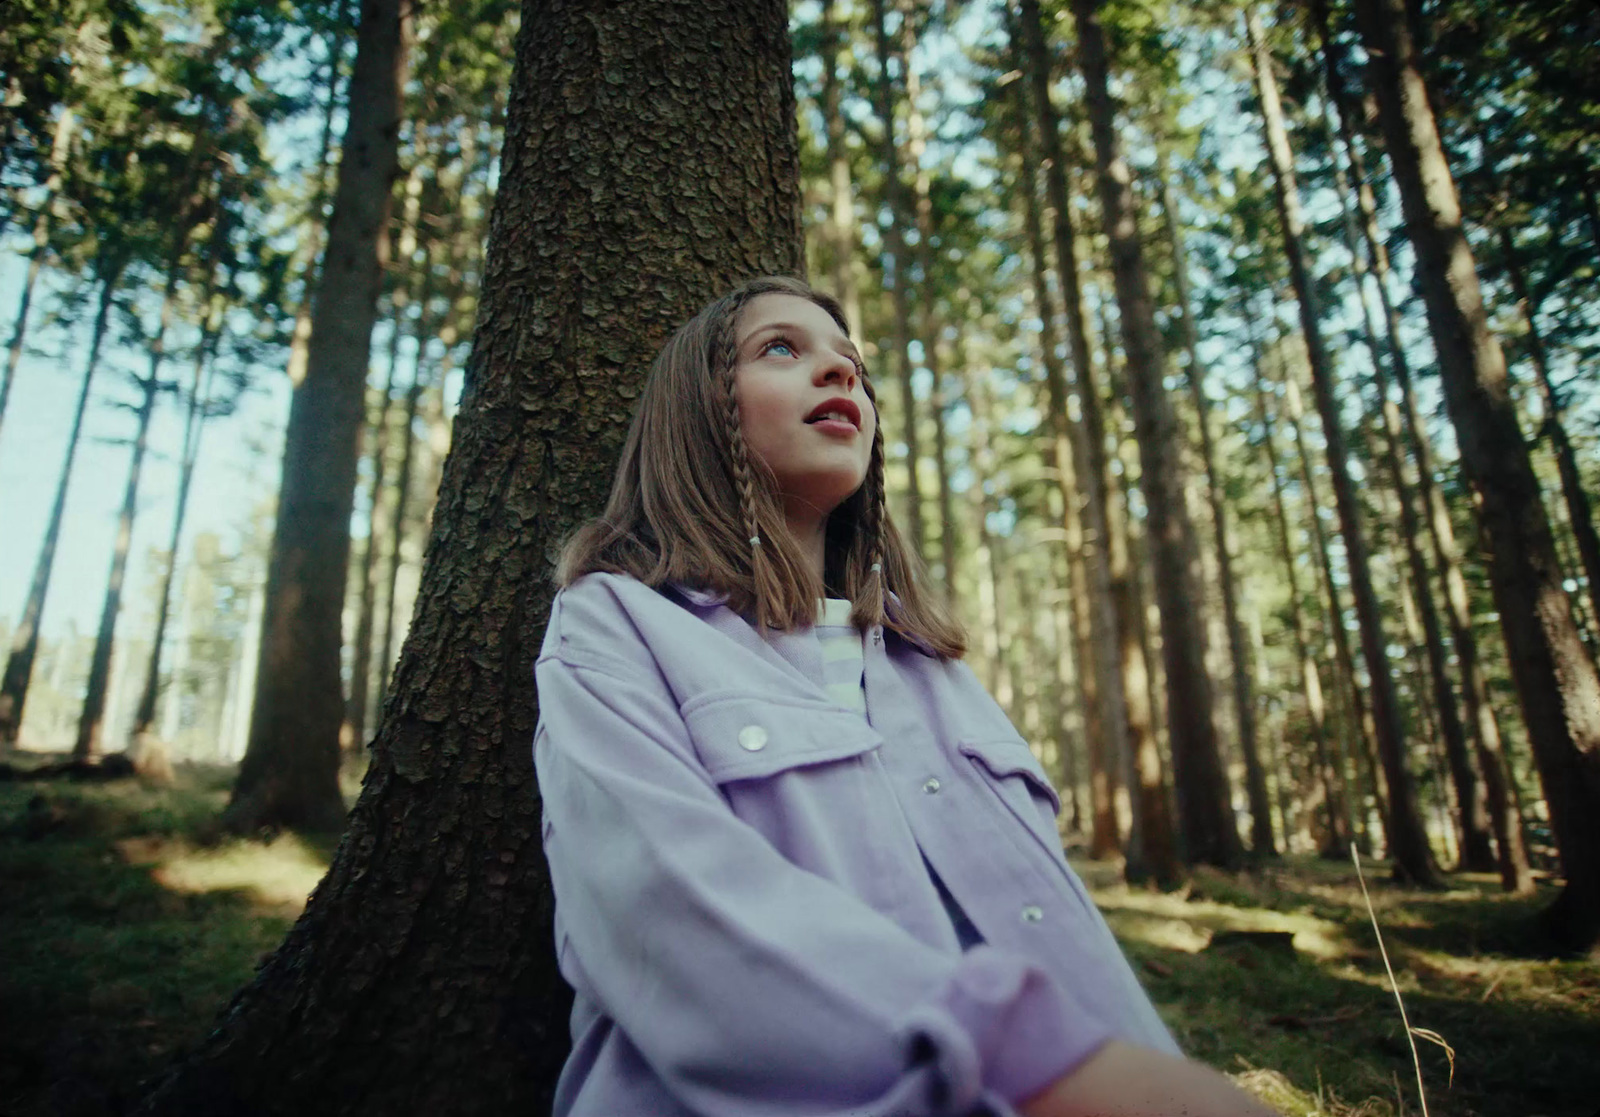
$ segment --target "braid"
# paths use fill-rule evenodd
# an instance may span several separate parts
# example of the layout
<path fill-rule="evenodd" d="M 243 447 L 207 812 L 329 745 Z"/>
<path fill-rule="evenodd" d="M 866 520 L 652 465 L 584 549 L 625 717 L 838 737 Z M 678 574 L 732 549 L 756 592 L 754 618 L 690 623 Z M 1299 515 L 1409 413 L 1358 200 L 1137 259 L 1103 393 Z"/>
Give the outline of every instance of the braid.
<path fill-rule="evenodd" d="M 724 430 L 731 453 L 733 478 L 737 487 L 742 521 L 747 534 L 751 555 L 752 590 L 756 599 L 756 614 L 763 623 L 767 622 L 768 596 L 760 590 L 769 579 L 763 576 L 770 570 L 770 558 L 764 554 L 758 521 L 754 474 L 742 430 L 736 387 L 737 352 L 736 322 L 741 309 L 748 300 L 747 296 L 735 299 L 723 315 L 714 350 L 714 367 L 724 386 L 725 405 L 723 413 Z"/>
<path fill-rule="evenodd" d="M 883 568 L 885 551 L 883 534 L 887 516 L 885 504 L 885 458 L 883 430 L 880 422 L 875 429 L 865 487 L 862 530 L 865 537 L 865 548 L 868 565 L 863 588 L 862 612 L 874 623 L 883 623 L 887 598 L 887 575 Z"/>

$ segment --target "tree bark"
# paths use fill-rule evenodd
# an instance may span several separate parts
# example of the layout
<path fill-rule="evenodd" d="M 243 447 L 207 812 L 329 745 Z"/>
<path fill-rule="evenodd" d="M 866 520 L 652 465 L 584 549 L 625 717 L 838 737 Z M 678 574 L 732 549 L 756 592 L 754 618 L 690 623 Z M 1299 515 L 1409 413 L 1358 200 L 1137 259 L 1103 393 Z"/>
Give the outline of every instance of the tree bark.
<path fill-rule="evenodd" d="M 52 574 L 63 519 L 67 493 L 91 388 L 107 327 L 109 311 L 127 261 L 123 259 L 102 265 L 99 296 L 87 360 L 51 511 L 26 600 L 12 638 L 4 674 L 0 681 L 0 743 L 9 748 L 17 744 L 39 639 L 40 624 Z"/>
<path fill-rule="evenodd" d="M 1488 325 L 1472 254 L 1462 227 L 1460 209 L 1420 71 L 1402 0 L 1357 0 L 1355 10 L 1368 57 L 1368 70 L 1410 237 L 1417 254 L 1418 276 L 1439 361 L 1446 405 L 1460 444 L 1462 468 L 1479 502 L 1481 527 L 1490 556 L 1490 579 L 1512 669 L 1559 848 L 1567 886 L 1548 916 L 1553 940 L 1563 949 L 1593 953 L 1600 944 L 1600 780 L 1600 677 L 1577 631 L 1556 558 L 1553 537 L 1512 402 L 1503 354 Z"/>
<path fill-rule="evenodd" d="M 349 533 L 372 328 L 386 255 L 391 189 L 397 170 L 400 94 L 406 70 L 407 10 L 399 0 L 362 0 L 355 66 L 350 83 L 349 114 L 324 266 L 318 284 L 305 378 L 295 390 L 286 436 L 277 520 L 269 561 L 261 655 L 251 719 L 250 741 L 223 821 L 239 833 L 279 827 L 335 832 L 343 825 L 345 808 L 337 783 L 344 701 L 340 667 L 342 612 L 349 556 Z"/>
<path fill-rule="evenodd" d="M 650 355 L 704 302 L 751 275 L 800 271 L 799 164 L 786 5 L 773 0 L 563 2 L 525 6 L 474 351 L 421 581 L 411 638 L 405 643 L 363 788 L 330 869 L 289 938 L 236 998 L 203 1048 L 145 1105 L 146 1114 L 298 1114 L 448 1113 L 455 1117 L 549 1112 L 555 1079 L 567 1053 L 571 996 L 555 965 L 550 890 L 531 752 L 537 712 L 533 671 L 554 593 L 549 564 L 562 539 L 602 507 Z"/>
<path fill-rule="evenodd" d="M 1102 219 L 1108 238 L 1141 463 L 1141 486 L 1147 509 L 1147 529 L 1160 616 L 1167 699 L 1167 720 L 1185 859 L 1229 868 L 1238 864 L 1241 853 L 1213 719 L 1211 685 L 1205 668 L 1196 574 L 1197 551 L 1184 500 L 1174 415 L 1164 387 L 1164 359 L 1151 303 L 1133 196 L 1131 169 L 1121 154 L 1110 93 L 1106 42 L 1098 18 L 1099 0 L 1074 0 L 1071 6 L 1077 25 L 1079 63 L 1086 83 L 1086 102 L 1095 146 Z"/>
<path fill-rule="evenodd" d="M 1259 16 L 1251 6 L 1246 19 L 1276 199 L 1291 280 L 1296 293 L 1312 377 L 1313 390 L 1324 433 L 1327 456 L 1341 528 L 1363 655 L 1369 675 L 1377 745 L 1388 788 L 1388 809 L 1384 815 L 1387 842 L 1396 873 L 1411 882 L 1428 887 L 1439 885 L 1438 876 L 1417 809 L 1414 785 L 1406 761 L 1406 743 L 1378 600 L 1372 585 L 1367 547 L 1357 498 L 1347 465 L 1343 427 L 1335 390 L 1335 371 L 1322 339 L 1320 307 L 1303 246 L 1303 225 L 1296 181 L 1271 59 L 1264 42 Z"/>

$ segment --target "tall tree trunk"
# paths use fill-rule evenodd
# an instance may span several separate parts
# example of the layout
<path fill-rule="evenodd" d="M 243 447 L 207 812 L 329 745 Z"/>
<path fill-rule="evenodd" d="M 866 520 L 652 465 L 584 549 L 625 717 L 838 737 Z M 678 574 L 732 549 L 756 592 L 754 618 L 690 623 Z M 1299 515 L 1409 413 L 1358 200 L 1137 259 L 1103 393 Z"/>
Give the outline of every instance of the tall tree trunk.
<path fill-rule="evenodd" d="M 113 554 L 102 611 L 90 663 L 83 704 L 77 728 L 73 756 L 77 761 L 93 761 L 103 752 L 103 723 L 116 624 L 135 519 L 139 481 L 148 444 L 148 434 L 157 396 L 162 386 L 157 376 L 161 360 L 159 334 L 152 357 L 150 373 L 141 381 L 142 397 L 137 413 L 137 425 L 123 501 L 118 518 Z M 163 317 L 169 316 L 173 290 L 169 287 L 167 303 Z"/>
<path fill-rule="evenodd" d="M 1188 285 L 1186 251 L 1165 171 L 1158 184 L 1167 235 L 1172 247 L 1175 283 L 1186 356 L 1185 375 L 1197 416 L 1208 503 L 1212 517 L 1214 546 L 1229 649 L 1233 697 L 1240 747 L 1246 770 L 1246 787 L 1250 805 L 1252 853 L 1273 856 L 1277 851 L 1273 832 L 1267 786 L 1259 754 L 1254 697 L 1251 687 L 1251 667 L 1239 614 L 1228 517 L 1211 432 L 1211 405 L 1205 390 L 1206 369 L 1200 362 L 1197 323 Z"/>
<path fill-rule="evenodd" d="M 773 0 L 687 4 L 658 0 L 622 5 L 592 2 L 527 5 L 522 22 L 474 354 L 419 589 L 418 608 L 375 742 L 367 776 L 330 869 L 289 938 L 235 999 L 216 1031 L 146 1107 L 146 1114 L 316 1115 L 435 1112 L 464 1116 L 549 1112 L 556 1076 L 567 1054 L 571 998 L 553 956 L 552 908 L 531 746 L 537 715 L 533 670 L 555 590 L 544 556 L 603 504 L 649 354 L 706 301 L 751 274 L 796 273 L 803 266 L 798 157 L 786 4 Z"/>
<path fill-rule="evenodd" d="M 298 251 L 302 258 L 301 282 L 302 292 L 291 337 L 288 374 L 291 385 L 297 389 L 306 376 L 313 325 L 313 304 L 323 263 L 324 240 L 330 222 L 325 213 L 330 199 L 328 186 L 342 74 L 341 58 L 349 29 L 352 0 L 336 0 L 337 22 L 326 37 L 327 54 L 323 114 L 315 183 L 308 213 L 302 223 Z"/>
<path fill-rule="evenodd" d="M 1167 720 L 1185 858 L 1226 867 L 1237 865 L 1241 852 L 1213 719 L 1211 687 L 1204 663 L 1204 644 L 1195 578 L 1196 546 L 1184 502 L 1184 487 L 1177 458 L 1176 420 L 1164 387 L 1164 361 L 1150 298 L 1132 191 L 1132 171 L 1120 153 L 1110 92 L 1105 38 L 1098 20 L 1099 0 L 1072 0 L 1088 111 L 1095 146 L 1102 217 L 1108 238 L 1141 463 L 1141 486 L 1147 509 L 1147 529 L 1160 616 L 1167 699 Z"/>
<path fill-rule="evenodd" d="M 1583 484 L 1574 449 L 1562 418 L 1562 402 L 1550 378 L 1542 335 L 1537 322 L 1539 307 L 1530 292 L 1511 230 L 1502 222 L 1497 230 L 1507 272 L 1528 328 L 1528 355 L 1537 379 L 1544 415 L 1540 433 L 1548 438 L 1556 461 L 1571 530 L 1585 576 L 1592 615 L 1600 632 L 1600 537 L 1595 528 L 1591 502 Z"/>
<path fill-rule="evenodd" d="M 107 327 L 109 310 L 126 265 L 126 259 L 102 264 L 99 296 L 87 360 L 51 511 L 26 600 L 12 638 L 4 674 L 0 681 L 0 744 L 10 748 L 17 743 L 39 640 L 40 624 L 52 574 L 63 518 L 67 493 L 91 388 Z"/>
<path fill-rule="evenodd" d="M 1389 355 L 1401 397 L 1401 414 L 1417 469 L 1418 487 L 1435 564 L 1443 584 L 1442 599 L 1460 671 L 1466 713 L 1483 777 L 1489 821 L 1496 840 L 1496 859 L 1504 889 L 1520 894 L 1533 891 L 1533 883 L 1522 833 L 1521 816 L 1511 790 L 1505 754 L 1493 704 L 1489 698 L 1452 523 L 1440 486 L 1435 481 L 1431 450 L 1412 387 L 1410 366 L 1400 334 L 1400 318 L 1389 292 L 1389 261 L 1385 240 L 1379 227 L 1376 202 L 1351 123 L 1353 108 L 1341 73 L 1342 46 L 1330 33 L 1326 0 L 1309 0 L 1331 104 L 1335 116 L 1361 220 L 1361 232 L 1386 328 Z"/>
<path fill-rule="evenodd" d="M 14 327 L 8 346 L 4 372 L 0 379 L 0 429 L 3 425 L 10 393 L 23 351 L 34 291 L 48 251 L 55 204 L 61 185 L 63 169 L 76 131 L 77 114 L 71 107 L 62 111 L 56 127 L 50 160 L 51 172 L 45 185 L 45 196 L 35 217 L 32 247 L 29 254 Z"/>
<path fill-rule="evenodd" d="M 1388 661 L 1380 607 L 1371 580 L 1368 555 L 1358 501 L 1347 464 L 1343 427 L 1334 385 L 1335 371 L 1322 339 L 1320 307 L 1303 247 L 1303 224 L 1296 180 L 1271 60 L 1264 43 L 1259 16 L 1252 6 L 1246 18 L 1278 211 L 1291 280 L 1296 293 L 1337 508 L 1365 663 L 1368 671 L 1377 744 L 1388 787 L 1388 809 L 1384 816 L 1387 842 L 1397 875 L 1422 886 L 1437 886 L 1438 876 L 1417 809 L 1414 786 L 1406 761 L 1406 744 L 1392 671 Z"/>
<path fill-rule="evenodd" d="M 281 826 L 336 832 L 344 822 L 345 807 L 337 783 L 344 701 L 340 674 L 342 606 L 347 577 L 349 534 L 371 333 L 385 260 L 391 189 L 396 172 L 401 88 L 406 70 L 407 9 L 397 0 L 362 0 L 355 65 L 350 84 L 349 113 L 325 264 L 319 280 L 305 378 L 295 390 L 286 437 L 277 521 L 269 561 L 265 618 L 249 743 L 224 820 L 240 833 Z"/>
<path fill-rule="evenodd" d="M 1054 211 L 1054 249 L 1080 417 L 1073 442 L 1074 470 L 1081 493 L 1082 546 L 1079 551 L 1086 577 L 1077 583 L 1084 598 L 1089 643 L 1084 658 L 1089 716 L 1094 720 L 1088 730 L 1094 809 L 1091 855 L 1103 858 L 1117 848 L 1116 822 L 1111 803 L 1114 767 L 1109 759 L 1129 755 L 1127 691 L 1119 649 L 1122 624 L 1116 602 L 1111 567 L 1112 535 L 1108 525 L 1109 469 L 1100 388 L 1089 347 L 1058 117 L 1050 93 L 1052 66 L 1037 0 L 1021 0 L 1016 39 L 1025 57 L 1049 203 Z M 1052 400 L 1052 411 L 1068 416 L 1065 382 L 1059 400 Z"/>
<path fill-rule="evenodd" d="M 1417 513 L 1418 485 L 1414 486 L 1406 473 L 1404 436 L 1400 409 L 1393 399 L 1387 365 L 1395 357 L 1381 342 L 1367 283 L 1367 266 L 1360 247 L 1355 214 L 1350 205 L 1351 186 L 1342 166 L 1335 163 L 1335 179 L 1340 198 L 1346 245 L 1352 256 L 1354 274 L 1381 416 L 1379 456 L 1390 482 L 1401 526 L 1401 547 L 1405 554 L 1408 595 L 1403 598 L 1412 647 L 1423 649 L 1428 686 L 1417 691 L 1424 715 L 1434 714 L 1428 718 L 1431 744 L 1442 746 L 1457 804 L 1452 828 L 1459 832 L 1459 868 L 1471 871 L 1492 871 L 1497 865 L 1491 838 L 1485 789 L 1474 768 L 1447 661 L 1448 657 L 1425 552 L 1423 518 Z M 1431 693 L 1431 712 L 1424 695 Z"/>
<path fill-rule="evenodd" d="M 854 275 L 855 231 L 854 195 L 849 157 L 845 141 L 845 123 L 841 106 L 841 85 L 837 75 L 839 47 L 849 38 L 849 25 L 836 17 L 834 0 L 823 0 L 821 16 L 822 103 L 831 193 L 829 227 L 832 251 L 832 278 L 834 290 L 852 330 L 858 331 L 862 328 L 860 304 Z"/>
<path fill-rule="evenodd" d="M 1548 918 L 1555 941 L 1567 949 L 1593 952 L 1600 943 L 1600 788 L 1600 677 L 1579 635 L 1562 584 L 1551 531 L 1511 398 L 1503 353 L 1488 326 L 1472 254 L 1462 227 L 1460 209 L 1420 71 L 1402 0 L 1357 0 L 1355 8 L 1368 58 L 1368 72 L 1418 266 L 1417 272 L 1439 360 L 1446 404 L 1460 444 L 1462 468 L 1480 503 L 1480 524 L 1490 555 L 1490 578 L 1511 665 L 1568 883 Z"/>
<path fill-rule="evenodd" d="M 929 173 L 924 164 L 927 128 L 918 104 L 920 97 L 920 78 L 910 63 L 916 40 L 908 13 L 901 23 L 901 56 L 905 69 L 908 118 L 907 157 L 915 172 L 913 182 L 915 219 L 918 232 L 917 261 L 926 282 L 920 294 L 919 318 L 924 360 L 932 381 L 930 404 L 933 422 L 942 581 L 947 600 L 956 600 L 957 546 L 945 423 L 945 398 L 940 358 L 943 345 L 943 327 L 931 278 L 935 273 L 934 243 L 936 234 Z"/>
<path fill-rule="evenodd" d="M 164 767 L 164 760 L 147 755 L 157 745 L 148 738 L 155 716 L 160 687 L 160 667 L 170 612 L 171 597 L 190 492 L 198 458 L 204 425 L 209 417 L 210 390 L 216 347 L 222 328 L 220 299 L 213 293 L 206 300 L 206 317 L 197 349 L 190 384 L 179 463 L 179 480 L 169 540 L 168 559 L 162 578 L 158 599 L 157 618 L 143 684 L 129 736 L 129 748 L 137 764 L 144 766 L 148 762 L 153 769 Z"/>
<path fill-rule="evenodd" d="M 885 0 L 872 0 L 879 72 L 874 84 L 875 105 L 883 128 L 882 153 L 884 172 L 884 201 L 890 218 L 884 233 L 883 261 L 885 284 L 889 287 L 894 320 L 891 325 L 901 399 L 901 432 L 906 448 L 907 479 L 906 502 L 907 513 L 906 535 L 916 553 L 923 554 L 926 542 L 919 472 L 920 450 L 911 351 L 910 256 L 905 243 L 904 227 L 910 220 L 910 207 L 905 203 L 896 130 L 896 89 L 890 74 L 890 62 L 894 57 L 886 23 Z M 898 58 L 903 71 L 909 67 L 909 56 Z M 900 12 L 902 20 L 910 18 L 908 12 Z"/>

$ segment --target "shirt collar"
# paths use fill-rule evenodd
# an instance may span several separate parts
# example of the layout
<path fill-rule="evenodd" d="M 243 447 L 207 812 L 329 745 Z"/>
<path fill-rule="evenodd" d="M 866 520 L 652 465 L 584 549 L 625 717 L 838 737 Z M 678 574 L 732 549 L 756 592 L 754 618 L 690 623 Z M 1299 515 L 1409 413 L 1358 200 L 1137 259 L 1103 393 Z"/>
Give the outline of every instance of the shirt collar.
<path fill-rule="evenodd" d="M 729 595 L 722 590 L 692 587 L 677 581 L 670 581 L 665 585 L 697 608 L 709 608 L 726 604 Z M 890 617 L 897 619 L 904 617 L 903 603 L 895 591 L 887 591 L 886 612 Z M 934 649 L 918 636 L 900 633 L 901 638 L 922 653 L 931 656 L 936 655 Z"/>

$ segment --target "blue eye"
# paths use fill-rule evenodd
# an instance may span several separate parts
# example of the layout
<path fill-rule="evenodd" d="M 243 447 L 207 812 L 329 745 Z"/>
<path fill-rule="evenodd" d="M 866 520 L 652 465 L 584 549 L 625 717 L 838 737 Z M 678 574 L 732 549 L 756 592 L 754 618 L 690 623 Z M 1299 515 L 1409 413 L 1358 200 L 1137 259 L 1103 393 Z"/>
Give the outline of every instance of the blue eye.
<path fill-rule="evenodd" d="M 787 351 L 788 355 L 793 356 L 797 355 L 795 348 L 786 340 L 778 338 L 767 343 L 763 348 L 763 353 L 772 353 L 779 349 Z"/>

